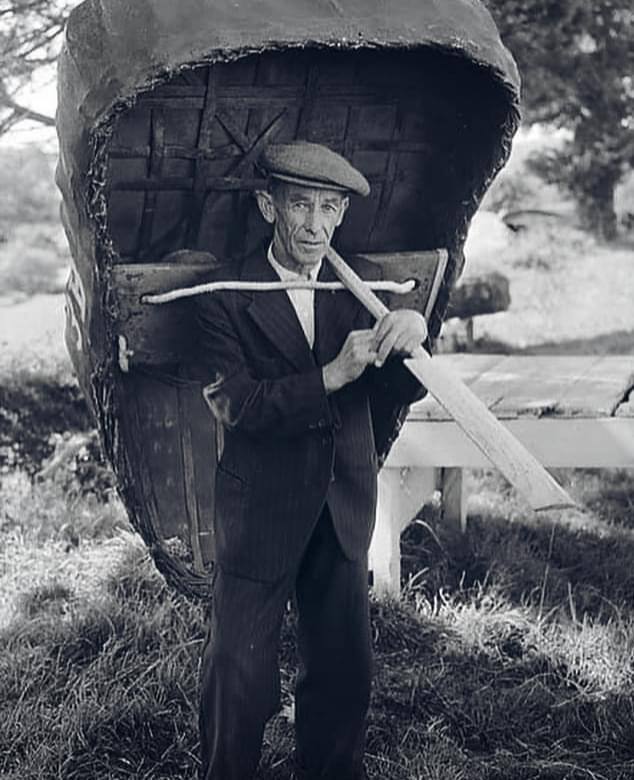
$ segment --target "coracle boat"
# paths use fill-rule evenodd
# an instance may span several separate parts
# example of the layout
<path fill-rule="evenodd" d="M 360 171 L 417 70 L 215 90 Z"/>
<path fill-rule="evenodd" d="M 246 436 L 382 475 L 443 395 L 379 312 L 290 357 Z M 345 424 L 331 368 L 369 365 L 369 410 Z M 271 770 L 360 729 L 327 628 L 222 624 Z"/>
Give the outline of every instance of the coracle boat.
<path fill-rule="evenodd" d="M 218 263 L 241 257 L 263 240 L 267 228 L 259 218 L 251 191 L 263 184 L 258 157 L 268 142 L 302 139 L 324 143 L 343 154 L 367 176 L 373 189 L 369 198 L 354 200 L 335 243 L 341 254 L 363 254 L 383 264 L 392 279 L 416 278 L 420 284 L 399 304 L 417 307 L 427 315 L 432 345 L 440 330 L 449 295 L 463 265 L 462 250 L 469 222 L 493 177 L 506 161 L 518 122 L 519 78 L 512 58 L 501 42 L 489 12 L 476 0 L 261 0 L 244 4 L 219 0 L 86 0 L 71 13 L 59 65 L 58 132 L 61 146 L 57 180 L 63 196 L 62 215 L 73 259 L 67 290 L 67 344 L 81 386 L 91 406 L 128 513 L 167 579 L 186 592 L 206 596 L 213 559 L 214 475 L 219 435 L 197 384 L 181 375 L 196 339 L 190 299 L 155 307 L 142 302 L 142 295 L 204 282 Z"/>

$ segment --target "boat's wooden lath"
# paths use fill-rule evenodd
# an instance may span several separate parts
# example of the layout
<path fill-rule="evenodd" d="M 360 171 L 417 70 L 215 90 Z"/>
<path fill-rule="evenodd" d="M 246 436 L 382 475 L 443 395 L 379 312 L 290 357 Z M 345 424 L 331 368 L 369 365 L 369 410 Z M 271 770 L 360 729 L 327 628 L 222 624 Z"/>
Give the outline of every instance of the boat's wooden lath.
<path fill-rule="evenodd" d="M 493 156 L 492 130 L 503 122 L 505 107 L 495 82 L 457 56 L 426 51 L 334 53 L 327 49 L 315 48 L 287 52 L 272 52 L 231 62 L 188 69 L 139 97 L 136 105 L 119 116 L 109 148 L 109 231 L 124 262 L 157 262 L 167 253 L 181 248 L 204 249 L 222 258 L 238 257 L 253 249 L 268 230 L 258 216 L 251 194 L 263 181 L 256 162 L 266 143 L 301 138 L 323 142 L 345 155 L 369 177 L 373 191 L 368 200 L 355 202 L 338 236 L 339 247 L 346 252 L 412 251 L 453 245 L 465 200 L 470 200 L 484 161 Z"/>

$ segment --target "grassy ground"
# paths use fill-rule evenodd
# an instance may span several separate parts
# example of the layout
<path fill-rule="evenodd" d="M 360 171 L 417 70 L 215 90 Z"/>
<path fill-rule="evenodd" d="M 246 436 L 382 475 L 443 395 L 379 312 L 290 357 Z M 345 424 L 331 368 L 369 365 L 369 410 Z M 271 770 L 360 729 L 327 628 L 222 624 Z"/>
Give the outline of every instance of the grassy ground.
<path fill-rule="evenodd" d="M 479 472 L 469 475 L 470 530 L 463 540 L 448 537 L 428 507 L 402 538 L 404 601 L 373 603 L 376 680 L 368 732 L 367 761 L 371 780 L 485 780 L 590 778 L 615 780 L 634 777 L 634 572 L 634 475 L 621 471 L 562 471 L 558 475 L 583 508 L 536 518 L 495 473 Z M 48 452 L 27 447 L 0 479 L 0 777 L 4 780 L 147 778 L 170 780 L 194 777 L 197 765 L 196 717 L 198 657 L 204 633 L 204 608 L 167 589 L 111 492 L 101 490 L 73 463 L 45 481 L 30 478 Z M 3 409 L 11 408 L 14 434 L 39 425 L 39 436 L 50 439 L 52 421 L 80 429 L 86 420 L 72 386 L 53 387 L 21 373 L 20 388 L 5 379 Z M 283 669 L 283 709 L 267 730 L 260 780 L 288 779 L 292 749 L 292 683 L 295 671 L 293 615 L 287 615 L 281 650 Z"/>
<path fill-rule="evenodd" d="M 376 680 L 367 743 L 369 777 L 385 780 L 510 778 L 631 778 L 634 774 L 633 612 L 634 478 L 624 472 L 571 472 L 558 475 L 582 503 L 584 511 L 535 519 L 492 473 L 471 475 L 471 523 L 465 541 L 444 538 L 442 528 L 424 514 L 403 537 L 405 600 L 373 603 Z M 167 590 L 141 543 L 129 529 L 117 501 L 68 500 L 69 493 L 14 473 L 3 481 L 0 626 L 0 778 L 18 780 L 193 777 L 196 766 L 196 695 L 198 655 L 204 632 L 203 607 Z M 292 737 L 290 690 L 294 673 L 293 617 L 287 616 L 282 643 L 284 707 L 267 732 L 261 779 L 280 780 L 288 777 Z M 69 537 L 69 524 L 78 532 Z"/>
<path fill-rule="evenodd" d="M 548 341 L 559 345 L 562 350 L 566 347 L 565 342 L 598 338 L 610 339 L 615 332 L 634 332 L 634 308 L 631 302 L 634 289 L 631 277 L 632 245 L 608 246 L 596 242 L 586 233 L 560 220 L 543 220 L 516 234 L 505 227 L 497 215 L 481 211 L 474 220 L 467 244 L 465 276 L 495 271 L 505 274 L 510 280 L 511 304 L 508 311 L 477 317 L 474 323 L 476 339 L 501 340 L 516 350 L 534 347 Z"/>

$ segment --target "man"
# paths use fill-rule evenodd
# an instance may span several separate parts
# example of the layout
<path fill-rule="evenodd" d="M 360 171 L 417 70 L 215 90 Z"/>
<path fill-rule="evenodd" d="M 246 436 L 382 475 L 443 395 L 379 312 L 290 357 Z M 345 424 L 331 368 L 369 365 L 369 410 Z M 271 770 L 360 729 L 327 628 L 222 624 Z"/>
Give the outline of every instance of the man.
<path fill-rule="evenodd" d="M 203 780 L 249 780 L 256 772 L 265 722 L 279 707 L 278 641 L 285 604 L 294 594 L 298 613 L 298 648 L 301 661 L 295 696 L 297 756 L 296 777 L 311 780 L 359 780 L 364 777 L 363 746 L 371 677 L 367 553 L 375 516 L 377 475 L 378 421 L 371 418 L 373 407 L 390 417 L 422 392 L 399 360 L 427 338 L 422 315 L 409 309 L 389 313 L 377 325 L 349 292 L 280 291 L 270 292 L 229 291 L 199 297 L 200 361 L 212 382 L 204 391 L 225 438 L 216 476 L 215 509 L 216 568 L 208 639 L 202 661 L 200 726 Z M 268 147 L 261 161 L 269 174 L 269 189 L 255 193 L 262 216 L 273 228 L 273 241 L 223 278 L 265 282 L 303 278 L 336 280 L 325 255 L 349 205 L 349 194 L 368 195 L 369 183 L 343 158 L 321 145 L 297 142 Z M 351 264 L 365 279 L 376 279 L 381 273 L 372 263 L 358 261 Z"/>

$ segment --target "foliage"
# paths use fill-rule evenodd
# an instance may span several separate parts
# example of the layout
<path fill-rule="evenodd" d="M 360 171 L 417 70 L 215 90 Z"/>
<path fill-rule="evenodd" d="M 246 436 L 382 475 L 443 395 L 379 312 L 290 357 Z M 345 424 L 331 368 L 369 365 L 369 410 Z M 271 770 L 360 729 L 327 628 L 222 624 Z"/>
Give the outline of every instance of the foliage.
<path fill-rule="evenodd" d="M 60 37 L 64 29 L 66 18 L 72 7 L 77 4 L 77 0 L 0 0 L 0 135 L 23 119 L 31 119 L 49 125 L 55 124 L 53 118 L 41 114 L 20 104 L 16 99 L 16 93 L 32 79 L 35 72 L 53 63 L 58 53 Z"/>
<path fill-rule="evenodd" d="M 7 296 L 14 292 L 29 294 L 62 292 L 69 259 L 68 247 L 59 219 L 59 195 L 54 183 L 54 159 L 35 145 L 30 143 L 27 147 L 0 149 L 0 294 Z"/>
<path fill-rule="evenodd" d="M 5 238 L 9 227 L 18 223 L 59 223 L 59 197 L 54 180 L 54 158 L 44 152 L 34 143 L 22 148 L 0 149 L 0 230 Z"/>
<path fill-rule="evenodd" d="M 90 432 L 92 422 L 86 404 L 76 384 L 49 383 L 32 377 L 24 381 L 12 381 L 0 387 L 0 474 L 9 474 L 17 470 L 26 475 L 39 478 L 43 474 L 47 474 L 47 483 L 53 485 L 71 501 L 91 494 L 97 500 L 106 499 L 114 493 L 115 482 L 112 472 L 105 462 L 95 430 Z"/>
<path fill-rule="evenodd" d="M 570 129 L 574 136 L 560 151 L 551 151 L 534 165 L 547 181 L 564 184 L 577 201 L 584 223 L 603 238 L 615 238 L 614 188 L 633 166 L 634 154 L 634 46 L 634 13 L 628 0 L 600 0 L 591 4 L 585 0 L 489 0 L 489 5 L 505 41 L 518 60 L 524 83 L 523 97 L 525 116 L 528 122 L 545 122 Z"/>
<path fill-rule="evenodd" d="M 503 170 L 496 178 L 486 194 L 481 205 L 481 209 L 503 214 L 517 210 L 532 207 L 537 196 L 535 188 L 525 174 L 520 176 Z"/>
<path fill-rule="evenodd" d="M 552 354 L 589 353 L 631 354 L 634 349 L 634 310 L 632 299 L 631 247 L 599 244 L 588 232 L 574 228 L 564 211 L 559 216 L 528 210 L 507 218 L 517 229 L 508 229 L 499 215 L 482 211 L 475 215 L 465 247 L 467 274 L 475 276 L 495 271 L 504 273 L 510 280 L 511 305 L 507 311 L 475 318 L 474 338 L 485 338 L 480 351 L 492 350 L 491 339 L 504 342 L 503 351 L 530 348 L 534 352 L 547 340 Z M 444 326 L 443 335 L 448 336 L 452 326 L 451 320 Z"/>
<path fill-rule="evenodd" d="M 69 256 L 61 226 L 53 223 L 21 223 L 1 234 L 3 240 L 0 244 L 0 291 L 3 296 L 12 297 L 13 292 L 31 296 L 40 293 L 59 293 L 63 291 L 68 273 Z"/>

